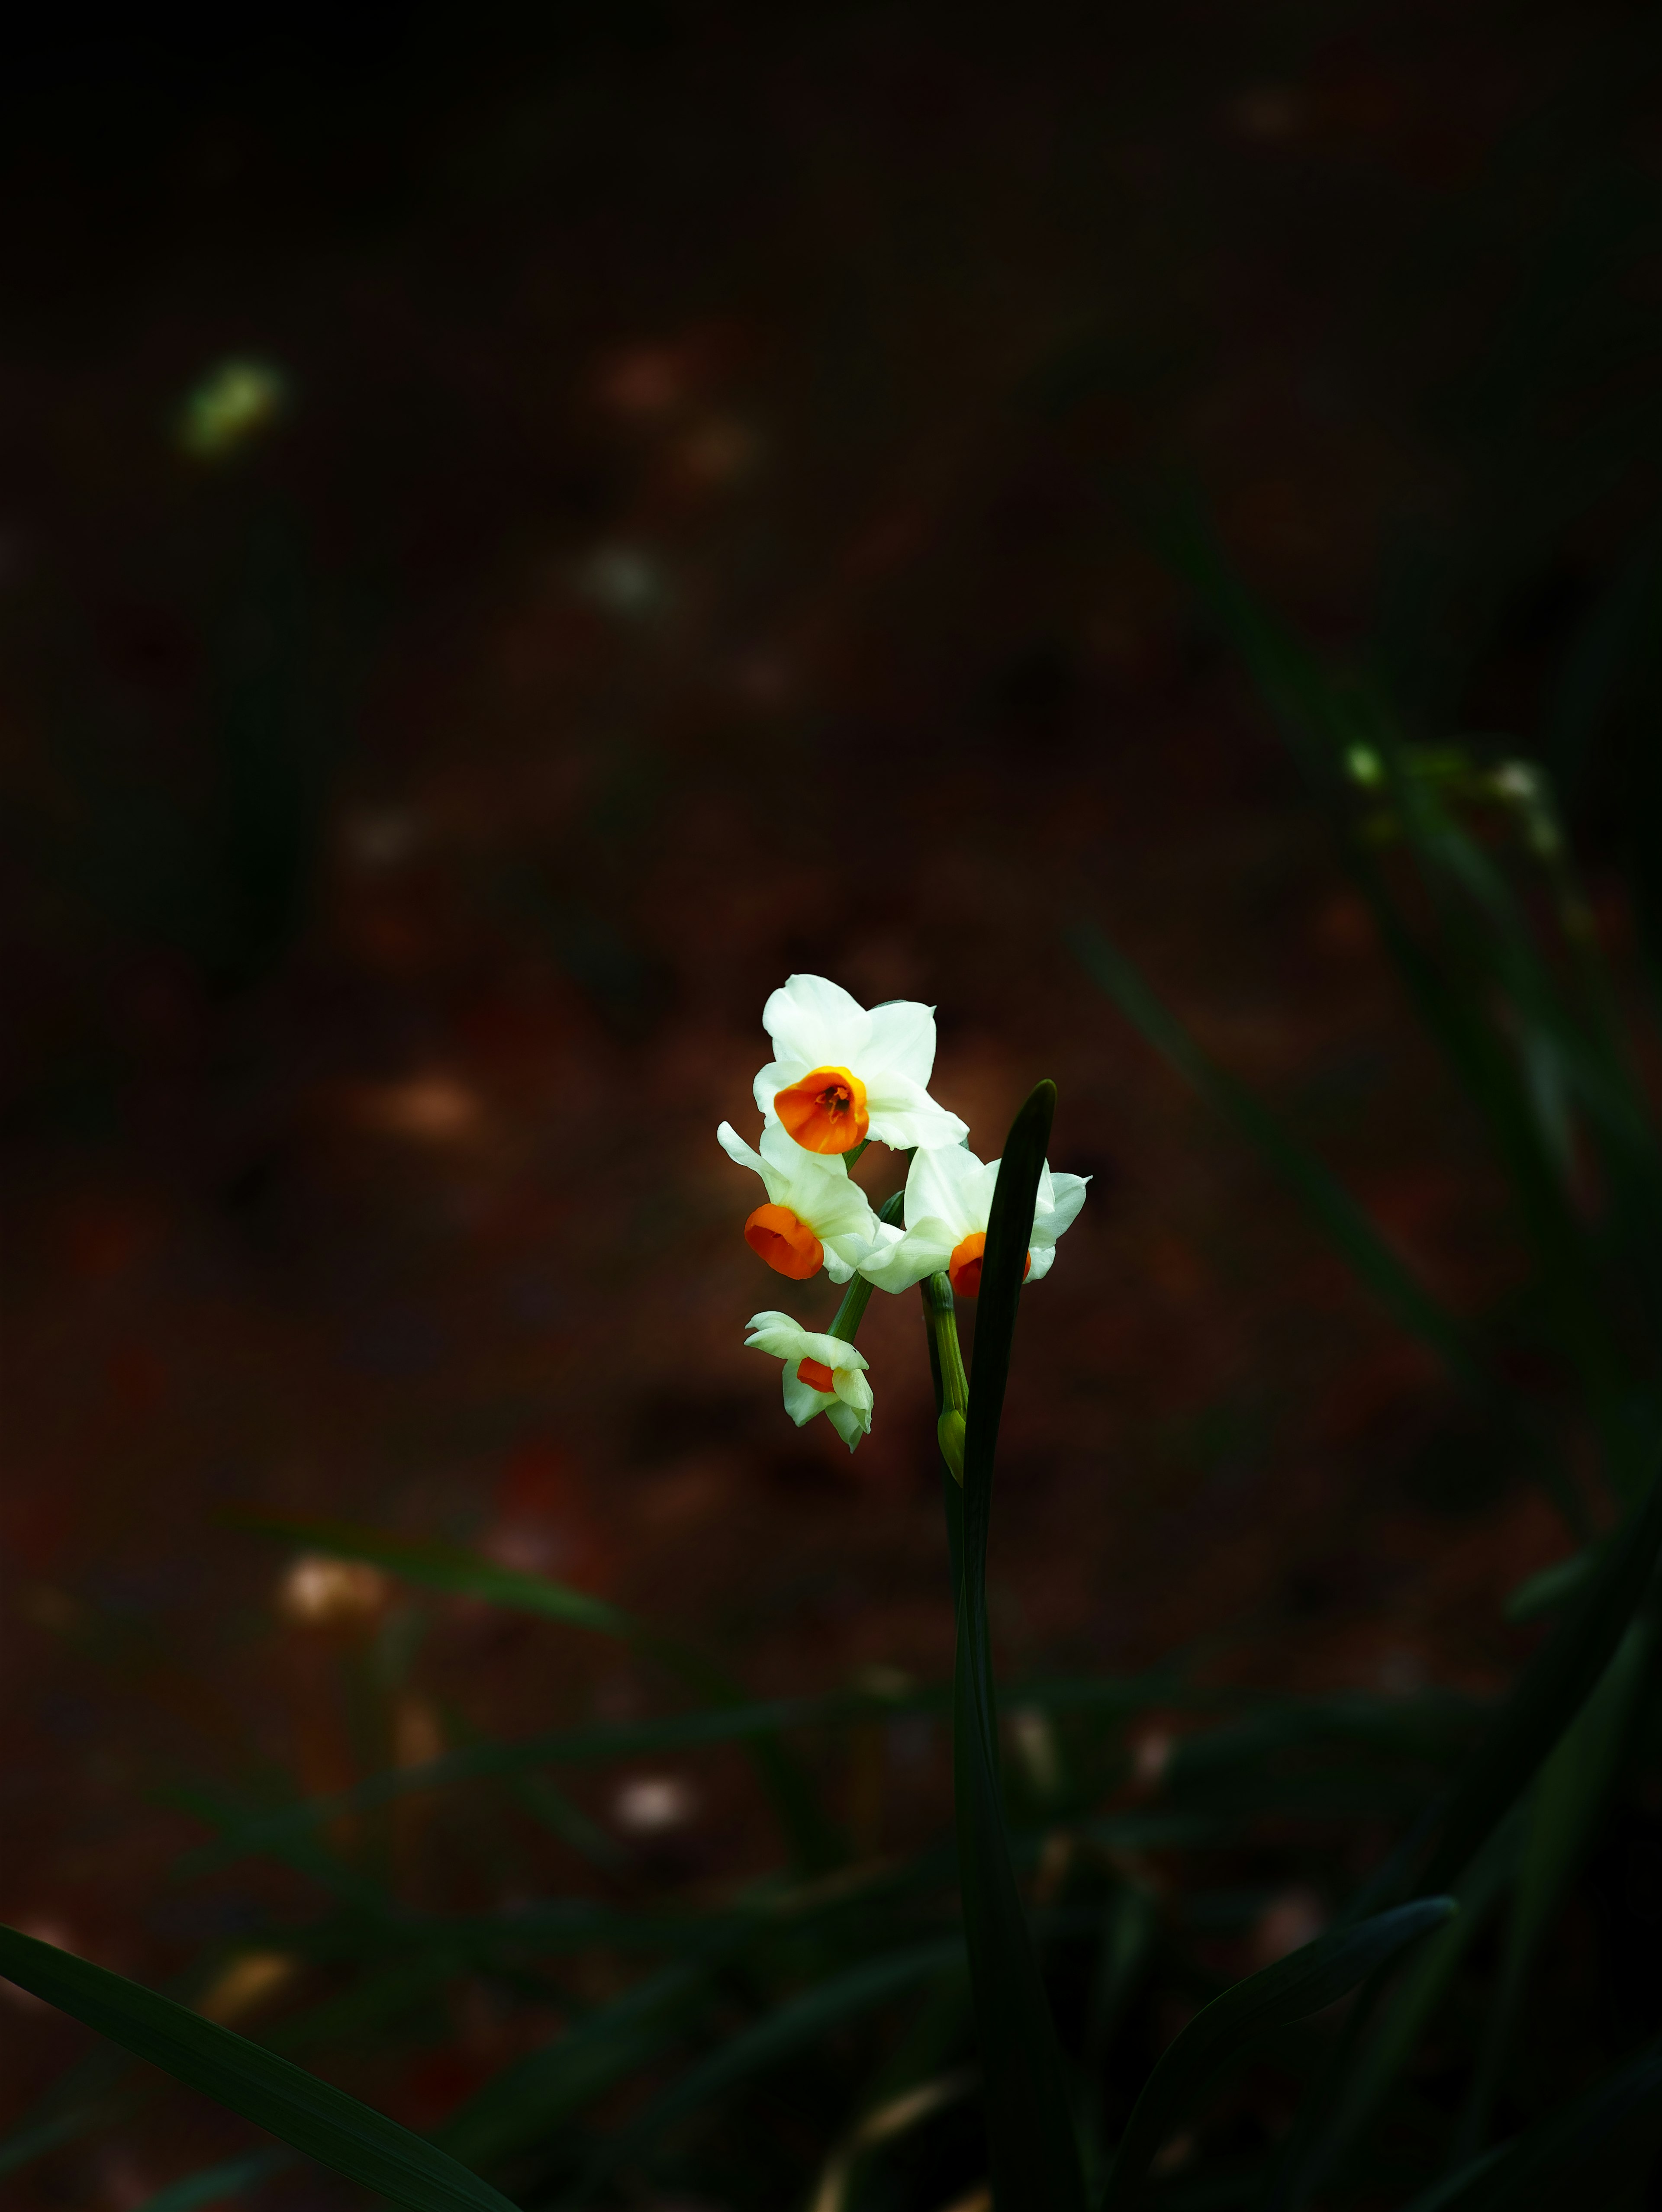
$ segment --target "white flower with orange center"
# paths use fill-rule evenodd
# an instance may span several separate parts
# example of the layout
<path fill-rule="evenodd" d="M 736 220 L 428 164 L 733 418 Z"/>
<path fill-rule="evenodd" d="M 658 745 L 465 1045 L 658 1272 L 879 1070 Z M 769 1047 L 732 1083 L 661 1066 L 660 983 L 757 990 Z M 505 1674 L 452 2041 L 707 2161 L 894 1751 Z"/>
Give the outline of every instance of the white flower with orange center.
<path fill-rule="evenodd" d="M 760 1176 L 768 1200 L 746 1218 L 743 1234 L 752 1249 L 775 1271 L 795 1281 L 809 1279 L 824 1266 L 832 1282 L 847 1282 L 878 1238 L 879 1223 L 862 1189 L 850 1178 L 843 1158 L 805 1151 L 775 1121 L 763 1130 L 759 1152 L 746 1145 L 728 1122 L 718 1127 L 718 1140 L 733 1161 Z"/>
<path fill-rule="evenodd" d="M 989 1221 L 1000 1162 L 983 1163 L 965 1147 L 916 1152 L 908 1175 L 904 1200 L 905 1233 L 896 1242 L 874 1247 L 859 1270 L 879 1288 L 901 1291 L 930 1274 L 946 1273 L 958 1297 L 973 1297 L 978 1294 Z M 1088 1178 L 1051 1172 L 1047 1163 L 1041 1174 L 1025 1273 L 1027 1282 L 1040 1281 L 1053 1265 L 1056 1241 L 1076 1218 L 1084 1202 Z"/>
<path fill-rule="evenodd" d="M 852 1452 L 871 1426 L 874 1400 L 866 1373 L 868 1363 L 852 1345 L 829 1335 L 807 1331 L 783 1312 L 764 1311 L 752 1317 L 746 1345 L 782 1359 L 785 1411 L 800 1428 L 822 1411 Z"/>
<path fill-rule="evenodd" d="M 955 1146 L 967 1135 L 966 1125 L 930 1099 L 927 1088 L 936 1050 L 934 1009 L 910 1001 L 895 1001 L 868 1011 L 838 986 L 815 975 L 794 975 L 769 997 L 763 1017 L 776 1056 L 757 1075 L 754 1097 L 765 1118 L 776 1119 L 798 1146 L 813 1153 L 840 1156 L 868 1139 L 902 1150 Z"/>

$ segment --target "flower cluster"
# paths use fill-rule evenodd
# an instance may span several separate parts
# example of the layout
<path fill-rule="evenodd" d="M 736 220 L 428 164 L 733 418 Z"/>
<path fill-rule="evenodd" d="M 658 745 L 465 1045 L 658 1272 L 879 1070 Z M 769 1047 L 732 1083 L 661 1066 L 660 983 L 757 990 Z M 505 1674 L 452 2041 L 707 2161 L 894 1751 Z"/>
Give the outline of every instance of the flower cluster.
<path fill-rule="evenodd" d="M 746 1217 L 743 1233 L 752 1251 L 778 1274 L 803 1282 L 824 1270 L 832 1282 L 854 1285 L 830 1332 L 814 1333 L 777 1310 L 753 1316 L 746 1345 L 782 1360 L 785 1409 L 799 1427 L 823 1412 L 852 1451 L 872 1425 L 873 1395 L 866 1362 L 851 1339 L 872 1287 L 896 1293 L 941 1273 L 959 1298 L 977 1295 L 999 1161 L 983 1163 L 968 1150 L 968 1127 L 928 1095 L 936 1045 L 933 1008 L 898 1000 L 866 1010 L 842 988 L 819 975 L 794 975 L 768 999 L 763 1016 L 775 1055 L 758 1073 L 753 1090 L 764 1127 L 754 1149 L 726 1121 L 716 1132 L 724 1152 L 761 1179 L 766 1199 Z M 1051 1172 L 1047 1164 L 1040 1180 L 1026 1279 L 1038 1282 L 1052 1267 L 1056 1241 L 1081 1212 L 1088 1178 Z M 873 1141 L 910 1155 L 900 1223 L 881 1219 L 849 1171 L 849 1164 Z"/>

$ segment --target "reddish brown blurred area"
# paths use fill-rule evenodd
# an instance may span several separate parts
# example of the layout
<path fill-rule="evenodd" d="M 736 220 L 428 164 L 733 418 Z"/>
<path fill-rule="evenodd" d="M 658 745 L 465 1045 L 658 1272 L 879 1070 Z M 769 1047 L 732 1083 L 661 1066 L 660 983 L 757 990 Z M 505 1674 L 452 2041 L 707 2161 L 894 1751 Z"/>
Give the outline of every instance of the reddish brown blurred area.
<path fill-rule="evenodd" d="M 1488 8 L 1361 15 L 1342 35 L 1269 35 L 1268 15 L 1184 6 L 1025 29 L 921 9 L 666 13 L 639 31 L 448 53 L 424 18 L 346 70 L 97 84 L 50 72 L 9 170 L 0 561 L 4 806 L 6 1829 L 0 1915 L 155 1981 L 288 1892 L 260 1869 L 192 1889 L 170 1870 L 204 1829 L 171 1793 L 282 1770 L 311 1792 L 456 1738 L 650 1710 L 664 1685 L 612 1649 L 458 1602 L 437 1603 L 385 1741 L 356 1734 L 340 1689 L 392 1596 L 278 1602 L 289 1555 L 228 1519 L 253 1505 L 456 1539 L 628 1603 L 773 1694 L 949 1668 L 951 1638 L 927 1369 L 916 1300 L 877 1301 L 863 1331 L 878 1413 L 860 1452 L 783 1419 L 775 1366 L 742 1349 L 746 1316 L 777 1304 L 823 1327 L 833 1293 L 770 1276 L 740 1235 L 754 1191 L 714 1141 L 725 1116 L 750 1136 L 764 996 L 794 969 L 938 1007 L 936 1090 L 988 1156 L 1037 1077 L 1059 1083 L 1053 1164 L 1093 1177 L 1084 1216 L 1023 1313 L 993 1536 L 1001 1663 L 1134 1668 L 1192 1642 L 1219 1674 L 1297 1686 L 1490 1686 L 1516 1656 L 1497 1601 L 1562 1541 L 1531 1492 L 1428 1504 L 1414 1470 L 1456 1419 L 1434 1368 L 1370 1305 L 1258 1163 L 1154 1057 L 1083 973 L 1068 933 L 1104 922 L 1224 1063 L 1284 1109 L 1443 1295 L 1470 1308 L 1515 1268 L 1486 1168 L 1267 729 L 1122 496 L 1169 469 L 1193 475 L 1254 583 L 1330 641 L 1355 629 L 1390 517 L 1455 497 L 1419 402 L 1487 312 L 1465 294 L 1397 315 L 1403 263 L 1591 35 L 1580 9 Z M 245 356 L 282 371 L 276 419 L 216 461 L 180 450 L 177 410 L 216 362 Z M 766 1853 L 740 1782 L 688 1769 L 687 1876 L 714 1878 Z M 78 2030 L 18 2005 L 0 2017 L 26 2090 L 86 2047 Z M 387 2104 L 426 2120 L 472 2083 L 466 2025 Z M 486 1884 L 418 1823 L 399 1842 L 412 1884 Z M 109 2172 L 100 2203 L 126 2205 L 166 2177 Z"/>

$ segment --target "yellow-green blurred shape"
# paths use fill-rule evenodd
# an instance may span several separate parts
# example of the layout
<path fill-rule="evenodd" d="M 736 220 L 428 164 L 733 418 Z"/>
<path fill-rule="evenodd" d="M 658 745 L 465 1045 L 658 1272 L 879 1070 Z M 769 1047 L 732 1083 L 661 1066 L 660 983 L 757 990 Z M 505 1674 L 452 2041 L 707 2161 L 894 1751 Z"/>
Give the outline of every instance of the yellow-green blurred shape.
<path fill-rule="evenodd" d="M 218 363 L 204 375 L 184 401 L 178 424 L 179 441 L 186 451 L 204 459 L 223 461 L 270 428 L 289 404 L 289 383 L 282 371 L 271 364 L 250 358 L 231 358 Z"/>

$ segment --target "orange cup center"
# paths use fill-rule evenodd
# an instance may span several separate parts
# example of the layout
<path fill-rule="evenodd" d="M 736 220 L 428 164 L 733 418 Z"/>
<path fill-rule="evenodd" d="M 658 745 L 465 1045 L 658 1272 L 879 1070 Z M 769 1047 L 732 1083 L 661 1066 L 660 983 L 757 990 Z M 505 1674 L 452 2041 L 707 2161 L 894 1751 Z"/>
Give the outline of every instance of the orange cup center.
<path fill-rule="evenodd" d="M 775 1094 L 774 1109 L 784 1128 L 802 1148 L 824 1154 L 842 1154 L 865 1139 L 869 1125 L 865 1085 L 851 1071 L 837 1066 L 817 1068 Z"/>
<path fill-rule="evenodd" d="M 972 1298 L 977 1296 L 980 1285 L 986 1239 L 984 1232 L 971 1232 L 955 1247 L 948 1261 L 947 1273 L 954 1295 L 959 1297 Z M 1030 1249 L 1024 1265 L 1023 1277 L 1024 1282 L 1031 1273 L 1032 1254 Z"/>
<path fill-rule="evenodd" d="M 834 1374 L 831 1367 L 806 1356 L 799 1364 L 796 1378 L 815 1390 L 828 1394 L 834 1394 Z"/>
<path fill-rule="evenodd" d="M 770 1267 L 792 1280 L 804 1280 L 817 1273 L 824 1262 L 823 1245 L 811 1228 L 789 1208 L 770 1203 L 756 1208 L 747 1218 L 743 1230 L 746 1243 Z"/>

